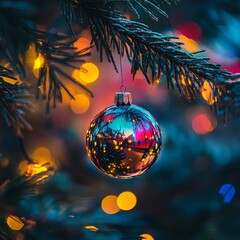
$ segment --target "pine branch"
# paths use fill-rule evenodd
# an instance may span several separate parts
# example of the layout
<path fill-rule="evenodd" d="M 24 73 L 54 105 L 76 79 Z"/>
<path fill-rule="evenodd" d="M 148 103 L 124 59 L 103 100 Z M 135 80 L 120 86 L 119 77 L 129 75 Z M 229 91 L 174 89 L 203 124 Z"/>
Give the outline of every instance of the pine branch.
<path fill-rule="evenodd" d="M 49 113 L 51 101 L 54 108 L 56 107 L 56 101 L 62 102 L 62 90 L 66 91 L 73 100 L 74 97 L 69 91 L 63 82 L 61 81 L 60 76 L 72 82 L 80 87 L 84 90 L 91 96 L 93 96 L 92 92 L 82 84 L 71 77 L 66 71 L 62 70 L 62 67 L 67 67 L 71 69 L 79 68 L 79 63 L 83 62 L 82 58 L 91 54 L 88 51 L 91 47 L 78 51 L 73 47 L 73 41 L 69 41 L 66 36 L 62 36 L 52 33 L 46 33 L 41 31 L 37 31 L 33 36 L 33 37 L 37 52 L 43 61 L 40 69 L 39 74 L 36 92 L 36 97 L 39 98 L 40 90 L 42 91 L 42 98 L 46 100 L 47 104 L 46 107 L 46 111 Z"/>
<path fill-rule="evenodd" d="M 24 175 L 18 176 L 13 180 L 11 181 L 8 180 L 3 186 L 0 186 L 0 203 L 1 213 L 3 212 L 2 208 L 7 209 L 6 206 L 11 207 L 16 207 L 20 202 L 22 200 L 29 197 L 36 195 L 38 190 L 39 186 L 40 185 L 46 181 L 49 177 L 53 175 L 53 169 L 50 167 L 44 167 L 45 171 L 43 171 L 37 174 L 32 174 L 32 175 L 27 172 Z"/>
<path fill-rule="evenodd" d="M 75 19 L 81 19 L 82 14 L 79 10 L 77 18 L 75 13 L 74 8 L 78 8 L 80 10 L 82 4 L 84 5 L 88 3 L 92 5 L 103 5 L 103 4 L 112 11 L 127 12 L 132 12 L 139 18 L 140 18 L 139 11 L 139 9 L 141 9 L 146 13 L 153 19 L 157 21 L 158 19 L 158 13 L 159 13 L 166 17 L 168 16 L 165 11 L 163 11 L 160 5 L 160 2 L 164 4 L 170 5 L 174 3 L 176 4 L 179 0 L 157 0 L 159 1 L 153 0 L 92 0 L 88 1 L 72 0 L 62 0 L 62 4 L 61 5 L 63 10 L 63 14 L 67 17 L 68 21 L 72 22 Z"/>
<path fill-rule="evenodd" d="M 5 81 L 4 78 L 15 79 L 12 75 L 13 75 L 13 72 L 4 67 L 0 66 L 0 105 L 1 111 L 6 122 L 8 126 L 13 127 L 15 130 L 17 135 L 20 136 L 22 135 L 21 130 L 25 128 L 30 130 L 31 129 L 31 125 L 24 119 L 25 110 L 30 109 L 31 105 L 28 101 L 24 100 L 29 97 L 31 97 L 30 96 L 25 85 L 21 85 L 17 83 L 16 84 L 12 84 Z"/>
<path fill-rule="evenodd" d="M 10 1 L 4 1 L 4 0 L 0 2 L 0 56 L 10 64 L 14 71 L 18 72 L 20 76 L 25 78 L 25 70 L 22 61 L 29 45 L 30 41 L 28 34 L 29 29 L 33 26 L 33 24 L 29 17 L 34 16 L 35 11 L 34 7 L 30 1 L 20 1 L 16 0 Z"/>
<path fill-rule="evenodd" d="M 79 1 L 79 7 L 86 17 L 92 36 L 93 41 L 100 54 L 100 60 L 103 61 L 103 52 L 105 52 L 109 62 L 112 62 L 117 72 L 117 67 L 113 55 L 115 50 L 120 54 L 126 54 L 132 66 L 131 71 L 134 77 L 139 69 L 143 73 L 148 83 L 153 83 L 164 74 L 167 81 L 168 88 L 173 90 L 177 88 L 181 97 L 185 98 L 189 101 L 195 100 L 197 93 L 200 93 L 203 86 L 204 81 L 210 82 L 213 89 L 213 99 L 217 99 L 214 107 L 217 111 L 220 105 L 224 107 L 221 95 L 226 91 L 225 84 L 229 79 L 234 79 L 231 74 L 221 69 L 219 64 L 210 63 L 208 58 L 204 57 L 200 57 L 195 53 L 189 53 L 184 51 L 181 47 L 182 43 L 178 42 L 173 42 L 174 37 L 166 37 L 149 29 L 147 25 L 137 22 L 127 20 L 123 17 L 108 4 L 103 4 L 102 1 L 95 2 L 89 1 Z M 218 90 L 221 85 L 221 91 Z"/>

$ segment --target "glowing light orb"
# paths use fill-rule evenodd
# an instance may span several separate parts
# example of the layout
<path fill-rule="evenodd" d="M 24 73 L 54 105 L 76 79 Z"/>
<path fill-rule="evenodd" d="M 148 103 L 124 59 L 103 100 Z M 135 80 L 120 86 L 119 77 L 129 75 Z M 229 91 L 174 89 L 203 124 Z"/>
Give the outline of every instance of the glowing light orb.
<path fill-rule="evenodd" d="M 185 36 L 186 35 L 179 34 L 179 37 L 178 35 L 180 42 L 182 42 L 185 44 L 181 46 L 183 47 L 182 48 L 189 52 L 196 52 L 200 50 L 199 44 L 195 41 L 192 39 Z"/>
<path fill-rule="evenodd" d="M 89 109 L 90 105 L 90 101 L 88 97 L 86 95 L 82 94 L 77 94 L 79 95 L 74 96 L 75 100 L 74 99 L 70 101 L 72 102 L 70 104 L 71 109 L 75 114 L 79 114 L 79 115 L 84 113 Z"/>
<path fill-rule="evenodd" d="M 117 204 L 120 209 L 126 211 L 132 210 L 136 205 L 137 203 L 137 199 L 134 193 L 127 191 L 122 193 L 118 196 L 117 200 Z"/>
<path fill-rule="evenodd" d="M 213 131 L 216 128 L 217 124 L 216 119 L 210 117 L 209 115 L 205 114 L 202 113 L 195 116 L 192 121 L 192 127 L 195 132 L 200 135 L 203 135 Z"/>
<path fill-rule="evenodd" d="M 7 224 L 9 227 L 10 228 L 15 231 L 20 231 L 24 226 L 24 222 L 20 218 L 16 216 L 11 215 L 9 216 L 8 216 L 6 220 Z"/>
<path fill-rule="evenodd" d="M 154 239 L 151 235 L 146 233 L 147 234 L 141 234 L 140 236 L 142 240 L 154 240 Z"/>
<path fill-rule="evenodd" d="M 117 198 L 118 200 L 117 196 L 111 195 L 110 195 L 106 197 L 102 200 L 102 202 L 101 206 L 103 211 L 106 213 L 112 215 L 110 214 L 115 214 L 120 211 L 120 210 L 117 203 Z"/>
<path fill-rule="evenodd" d="M 81 37 L 83 38 L 80 38 L 76 41 L 74 42 L 74 46 L 78 52 L 79 51 L 80 51 L 86 48 L 90 47 L 90 40 L 87 38 Z M 91 50 L 86 51 L 88 52 Z"/>
<path fill-rule="evenodd" d="M 43 163 L 41 164 L 45 163 L 50 162 L 52 158 L 51 155 L 50 151 L 46 148 L 44 147 L 40 147 L 36 149 L 33 154 L 34 161 L 38 162 L 39 164 Z"/>
<path fill-rule="evenodd" d="M 80 72 L 80 76 L 81 80 L 85 82 L 86 83 L 92 83 L 96 81 L 99 77 L 99 70 L 97 66 L 95 64 L 88 62 L 89 63 L 84 63 L 82 66 L 82 68 Z"/>

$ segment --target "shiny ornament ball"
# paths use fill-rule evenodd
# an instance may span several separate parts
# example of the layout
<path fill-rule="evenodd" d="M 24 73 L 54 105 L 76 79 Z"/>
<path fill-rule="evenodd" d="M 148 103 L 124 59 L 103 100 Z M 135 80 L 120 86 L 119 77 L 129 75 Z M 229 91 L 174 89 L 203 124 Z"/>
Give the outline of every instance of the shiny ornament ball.
<path fill-rule="evenodd" d="M 116 93 L 115 105 L 108 107 L 99 113 L 91 122 L 86 135 L 86 147 L 88 155 L 97 168 L 98 168 L 104 173 L 112 177 L 125 179 L 140 175 L 150 168 L 159 156 L 162 145 L 161 131 L 155 118 L 146 110 L 138 106 L 131 104 L 131 97 L 130 93 Z"/>

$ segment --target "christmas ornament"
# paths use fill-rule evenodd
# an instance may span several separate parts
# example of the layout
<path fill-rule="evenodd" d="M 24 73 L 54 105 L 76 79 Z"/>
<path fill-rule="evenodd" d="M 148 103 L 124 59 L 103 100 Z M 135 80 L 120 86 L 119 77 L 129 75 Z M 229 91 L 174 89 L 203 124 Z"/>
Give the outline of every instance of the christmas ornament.
<path fill-rule="evenodd" d="M 117 92 L 115 98 L 115 105 L 108 107 L 99 113 L 92 121 L 86 135 L 86 146 L 89 156 L 94 164 L 104 173 L 112 177 L 119 178 L 130 178 L 140 175 L 150 168 L 156 160 L 160 153 L 162 142 L 161 132 L 157 122 L 153 116 L 146 110 L 138 106 L 131 104 L 131 94 L 127 92 Z"/>

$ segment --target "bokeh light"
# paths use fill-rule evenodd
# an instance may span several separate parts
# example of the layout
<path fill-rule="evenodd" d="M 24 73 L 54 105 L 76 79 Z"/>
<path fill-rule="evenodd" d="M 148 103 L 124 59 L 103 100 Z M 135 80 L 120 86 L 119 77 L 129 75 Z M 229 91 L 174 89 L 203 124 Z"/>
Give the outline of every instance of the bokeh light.
<path fill-rule="evenodd" d="M 95 226 L 90 226 L 92 225 L 88 226 L 85 226 L 85 229 L 95 232 L 100 230 Z"/>
<path fill-rule="evenodd" d="M 208 115 L 210 114 L 203 113 L 199 113 L 193 117 L 192 123 L 192 127 L 195 132 L 200 135 L 203 135 L 212 132 L 217 126 L 217 121 L 215 117 Z"/>
<path fill-rule="evenodd" d="M 80 76 L 81 71 L 84 71 L 81 69 L 74 69 L 72 73 L 72 78 L 84 85 L 87 85 L 88 83 L 82 80 Z"/>
<path fill-rule="evenodd" d="M 189 52 L 196 52 L 200 50 L 199 44 L 195 41 L 193 39 L 189 38 L 182 34 L 179 34 L 178 37 L 179 37 L 179 41 L 185 44 L 181 46 L 183 47 L 182 48 Z"/>
<path fill-rule="evenodd" d="M 80 72 L 80 76 L 81 80 L 85 82 L 86 83 L 92 83 L 96 81 L 99 77 L 99 70 L 97 66 L 93 63 L 87 62 L 89 63 L 85 63 L 81 66 L 82 68 Z"/>
<path fill-rule="evenodd" d="M 189 38 L 193 39 L 194 40 L 198 40 L 200 38 L 202 30 L 201 29 L 200 25 L 195 22 L 189 21 L 190 22 L 185 22 L 185 23 L 178 26 L 177 27 L 176 29 L 182 34 Z"/>
<path fill-rule="evenodd" d="M 149 235 L 151 234 L 143 233 L 145 234 L 141 234 L 140 236 L 142 240 L 154 240 L 153 236 Z"/>
<path fill-rule="evenodd" d="M 15 231 L 20 231 L 24 226 L 24 222 L 20 218 L 16 216 L 11 215 L 9 216 L 8 216 L 6 220 L 7 224 L 9 227 L 10 228 Z"/>
<path fill-rule="evenodd" d="M 110 195 L 106 197 L 102 200 L 101 206 L 103 211 L 108 214 L 115 214 L 119 212 L 120 210 L 117 203 L 117 198 L 118 200 L 117 196 L 111 195 Z"/>
<path fill-rule="evenodd" d="M 50 151 L 47 148 L 43 147 L 39 147 L 34 151 L 33 155 L 34 161 L 38 162 L 40 164 L 46 163 L 50 162 L 52 158 L 51 155 Z"/>
<path fill-rule="evenodd" d="M 76 99 L 71 100 L 70 106 L 72 111 L 76 114 L 80 114 L 79 115 L 84 113 L 89 109 L 90 105 L 90 101 L 89 97 L 88 97 L 84 94 L 79 94 L 73 97 Z"/>
<path fill-rule="evenodd" d="M 80 51 L 86 48 L 90 47 L 90 43 L 91 43 L 89 39 L 84 37 L 79 38 L 77 41 L 74 42 L 74 46 L 78 52 L 79 51 Z M 88 51 L 90 51 L 89 49 Z"/>
<path fill-rule="evenodd" d="M 117 200 L 117 204 L 120 209 L 126 211 L 132 210 L 136 205 L 137 203 L 137 199 L 134 193 L 127 191 L 122 193 L 118 196 Z"/>
<path fill-rule="evenodd" d="M 202 86 L 201 93 L 203 98 L 209 105 L 213 105 L 217 100 L 216 98 L 213 98 L 213 89 L 211 85 L 212 84 L 206 81 L 204 81 L 203 88 Z"/>
<path fill-rule="evenodd" d="M 44 63 L 44 59 L 40 54 L 35 61 L 34 64 L 33 68 L 33 72 L 34 76 L 38 78 L 39 76 L 40 69 L 43 65 Z"/>

